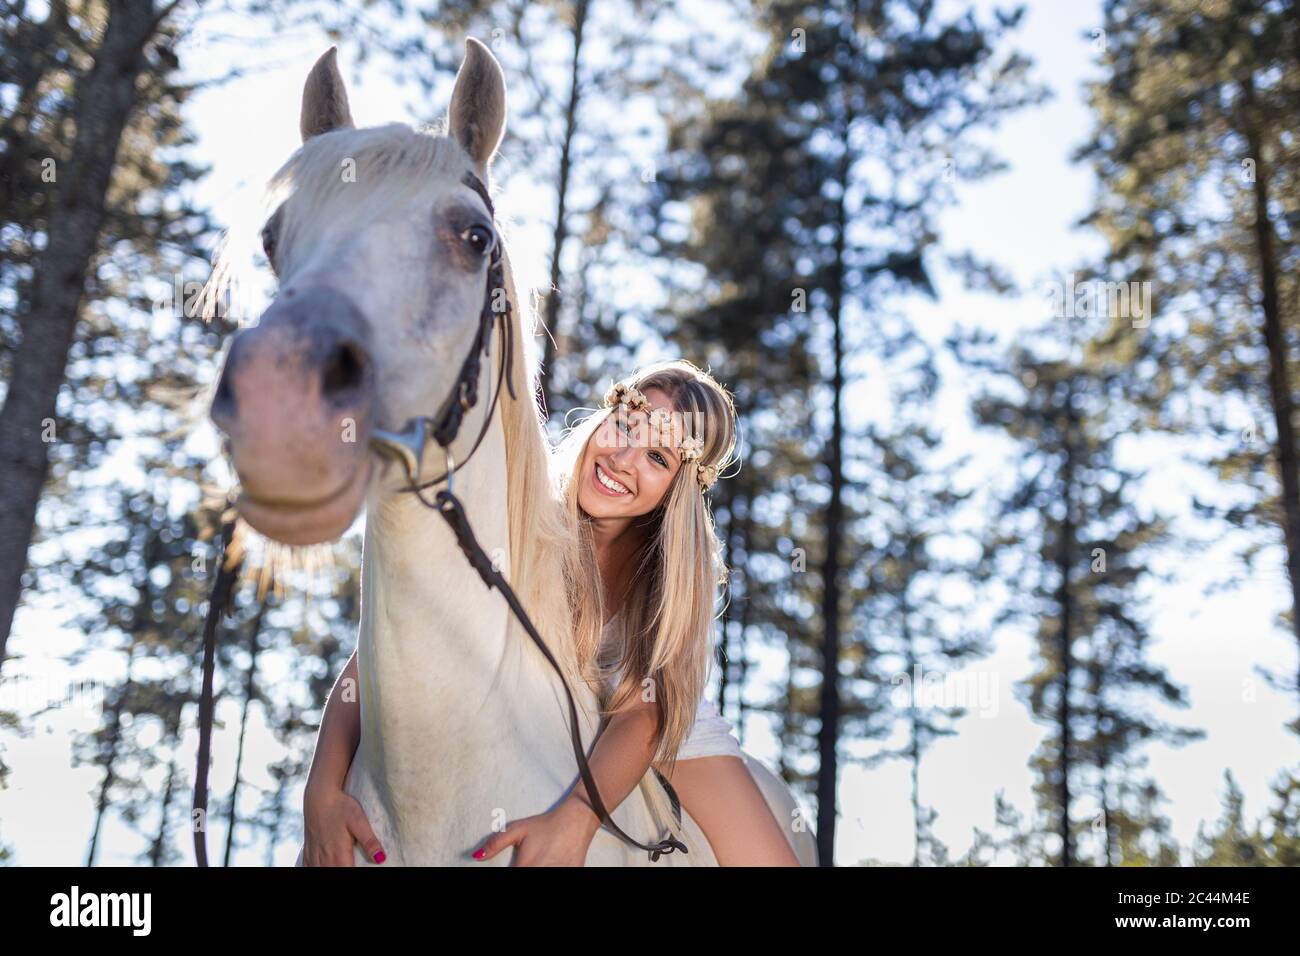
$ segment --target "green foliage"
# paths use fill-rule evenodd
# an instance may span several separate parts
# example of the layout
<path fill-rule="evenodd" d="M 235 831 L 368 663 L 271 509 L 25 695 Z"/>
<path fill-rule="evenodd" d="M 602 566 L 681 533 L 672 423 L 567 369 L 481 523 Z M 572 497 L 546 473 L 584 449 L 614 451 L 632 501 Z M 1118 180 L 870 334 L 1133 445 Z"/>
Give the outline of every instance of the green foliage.
<path fill-rule="evenodd" d="M 1038 649 L 1038 668 L 1020 688 L 1035 717 L 1054 728 L 1033 759 L 1038 800 L 1046 815 L 1058 820 L 1059 853 L 1074 858 L 1074 840 L 1092 834 L 1101 845 L 1100 858 L 1112 860 L 1142 834 L 1130 832 L 1131 814 L 1112 819 L 1132 772 L 1135 750 L 1153 739 L 1179 746 L 1203 734 L 1173 726 L 1137 705 L 1139 700 L 1154 699 L 1168 706 L 1186 707 L 1186 695 L 1147 659 L 1148 629 L 1142 612 L 1144 583 L 1152 577 L 1150 558 L 1170 539 L 1166 521 L 1137 507 L 1133 491 L 1139 476 L 1116 464 L 1115 446 L 1124 429 L 1112 400 L 1128 371 L 1105 363 L 1082 348 L 1067 320 L 1058 318 L 1033 336 L 1035 347 L 1014 346 L 1002 357 L 988 338 L 953 339 L 959 355 L 989 377 L 972 407 L 978 423 L 1006 435 L 1019 447 L 1006 488 L 997 489 L 985 550 L 984 573 L 1004 581 L 1010 598 L 1000 620 L 1032 626 Z M 1085 794 L 1094 810 L 1091 822 L 1074 816 L 1075 801 Z"/>
<path fill-rule="evenodd" d="M 1298 372 L 1294 341 L 1300 319 L 1300 144 L 1294 135 L 1300 88 L 1300 15 L 1293 0 L 1216 0 L 1202 4 L 1164 0 L 1110 0 L 1105 5 L 1104 79 L 1090 89 L 1097 129 L 1077 156 L 1092 163 L 1101 185 L 1095 208 L 1082 222 L 1107 240 L 1107 273 L 1124 281 L 1150 281 L 1154 289 L 1154 315 L 1147 326 L 1118 316 L 1098 341 L 1134 372 L 1129 395 L 1140 425 L 1214 439 L 1200 459 L 1225 492 L 1195 503 L 1200 512 L 1249 533 L 1241 553 L 1246 573 L 1253 571 L 1262 551 L 1284 537 L 1291 568 L 1300 560 L 1300 504 L 1287 502 L 1283 489 L 1297 487 L 1292 416 Z M 1276 681 L 1300 694 L 1294 674 Z"/>

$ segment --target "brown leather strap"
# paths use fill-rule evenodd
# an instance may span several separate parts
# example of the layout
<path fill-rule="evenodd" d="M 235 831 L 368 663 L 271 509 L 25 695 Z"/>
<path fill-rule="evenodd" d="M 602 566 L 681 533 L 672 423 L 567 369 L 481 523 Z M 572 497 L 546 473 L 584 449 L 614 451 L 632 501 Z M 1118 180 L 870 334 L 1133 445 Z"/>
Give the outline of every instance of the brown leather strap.
<path fill-rule="evenodd" d="M 643 844 L 628 835 L 613 821 L 604 805 L 587 761 L 581 741 L 576 705 L 562 670 L 519 601 L 516 594 L 477 541 L 459 499 L 449 491 L 441 490 L 435 497 L 437 510 L 449 524 L 465 557 L 489 589 L 496 588 L 501 592 L 512 612 L 559 676 L 566 695 L 569 710 L 571 739 L 580 774 L 592 806 L 603 825 L 626 842 L 649 853 L 652 862 L 656 862 L 661 855 L 677 851 L 688 853 L 687 847 L 670 833 L 666 838 L 653 845 Z M 663 777 L 659 775 L 672 800 L 675 814 L 680 824 L 680 805 L 675 793 Z"/>
<path fill-rule="evenodd" d="M 208 784 L 212 729 L 214 717 L 214 683 L 216 636 L 222 614 L 230 600 L 243 560 L 242 554 L 228 569 L 225 562 L 226 551 L 233 533 L 236 519 L 232 518 L 223 523 L 218 561 L 218 572 L 211 595 L 203 632 L 204 650 L 202 669 L 202 683 L 199 705 L 199 742 L 193 808 L 197 815 L 191 817 L 197 866 L 208 867 L 206 844 Z"/>

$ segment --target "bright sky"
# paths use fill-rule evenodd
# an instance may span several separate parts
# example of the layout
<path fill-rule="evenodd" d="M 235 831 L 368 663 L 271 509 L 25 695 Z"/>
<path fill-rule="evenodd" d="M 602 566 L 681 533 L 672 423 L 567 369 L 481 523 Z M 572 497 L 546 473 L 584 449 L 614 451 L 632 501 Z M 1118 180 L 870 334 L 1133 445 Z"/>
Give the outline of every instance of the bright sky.
<path fill-rule="evenodd" d="M 1224 770 L 1230 769 L 1243 789 L 1248 820 L 1266 811 L 1269 783 L 1280 768 L 1300 762 L 1300 744 L 1282 729 L 1297 705 L 1259 680 L 1255 666 L 1293 674 L 1298 650 L 1276 621 L 1286 602 L 1280 550 L 1274 547 L 1248 585 L 1207 598 L 1204 590 L 1235 568 L 1220 530 L 1186 523 L 1214 543 L 1165 555 L 1159 563 L 1176 581 L 1153 590 L 1149 608 L 1154 638 L 1149 654 L 1191 697 L 1186 712 L 1154 712 L 1177 725 L 1204 728 L 1208 737 L 1181 749 L 1150 746 L 1148 770 L 1171 800 L 1164 806 L 1180 843 L 1190 843 L 1199 822 L 1218 817 Z M 1099 241 L 1071 225 L 1090 206 L 1092 174 L 1067 158 L 1091 129 L 1080 83 L 1093 72 L 1090 30 L 1101 21 L 1098 3 L 1067 4 L 1038 0 L 1013 42 L 1037 61 L 1037 75 L 1054 89 L 1055 98 L 1004 123 L 993 141 L 1011 170 L 983 184 L 958 184 L 959 207 L 946 212 L 938 224 L 948 249 L 971 248 L 1007 268 L 1030 294 L 1011 300 L 963 292 L 955 278 L 939 269 L 941 300 L 898 304 L 930 342 L 938 344 L 956 322 L 994 330 L 1007 341 L 1046 318 L 1042 287 L 1098 254 Z M 1000 790 L 1023 812 L 1030 811 L 1032 777 L 1026 763 L 1044 734 L 1012 691 L 1033 669 L 1031 638 L 1024 631 L 1005 629 L 998 634 L 995 654 L 955 676 L 951 686 L 976 696 L 956 735 L 936 743 L 921 765 L 922 800 L 938 810 L 935 832 L 956 857 L 969 847 L 973 827 L 991 829 L 994 794 Z M 279 36 L 273 49 L 247 55 L 268 69 L 195 100 L 190 122 L 202 136 L 196 159 L 214 168 L 197 193 L 225 221 L 257 212 L 261 185 L 298 144 L 297 122 L 301 81 L 328 41 L 308 34 Z M 13 844 L 21 864 L 80 864 L 84 859 L 99 771 L 70 767 L 71 733 L 98 725 L 98 701 L 92 697 L 39 717 L 30 738 L 6 737 L 11 787 L 0 793 L 0 839 Z M 867 859 L 906 863 L 912 855 L 909 767 L 896 761 L 870 772 L 846 764 L 841 781 L 837 858 L 843 865 Z M 75 675 L 59 660 L 86 641 L 60 623 L 59 609 L 23 608 L 18 617 L 5 676 L 29 678 L 0 687 L 0 704 L 30 711 L 82 674 L 120 674 L 117 656 L 94 656 Z M 1188 446 L 1144 438 L 1124 445 L 1125 463 L 1151 469 L 1142 504 L 1187 518 L 1191 493 L 1213 485 L 1176 457 Z M 547 198 L 506 178 L 498 206 L 515 220 L 511 254 L 522 284 L 543 285 L 549 234 Z M 1007 447 L 970 427 L 964 378 L 950 375 L 936 413 L 955 452 L 970 451 L 979 463 L 972 482 L 996 481 Z M 370 67 L 361 79 L 343 62 L 354 114 L 361 126 L 416 117 L 401 107 L 412 98 Z M 110 819 L 99 859 L 102 864 L 127 863 L 141 848 L 140 838 Z M 269 787 L 263 768 L 280 754 L 255 718 L 247 771 L 252 783 Z M 764 717 L 754 716 L 744 730 L 745 748 L 770 761 L 775 749 Z M 233 738 L 218 736 L 212 778 L 219 789 L 232 773 Z M 240 864 L 261 865 L 266 851 L 259 845 L 236 854 Z M 275 852 L 275 863 L 292 864 L 298 846 L 285 844 Z M 760 660 L 762 675 L 779 678 L 781 658 Z M 182 753 L 189 774 L 196 742 L 192 733 Z M 501 170 L 526 167 L 519 157 L 504 157 Z M 188 864 L 188 833 L 175 835 Z M 445 105 L 449 85 L 434 98 Z M 209 843 L 225 840 L 218 828 Z"/>

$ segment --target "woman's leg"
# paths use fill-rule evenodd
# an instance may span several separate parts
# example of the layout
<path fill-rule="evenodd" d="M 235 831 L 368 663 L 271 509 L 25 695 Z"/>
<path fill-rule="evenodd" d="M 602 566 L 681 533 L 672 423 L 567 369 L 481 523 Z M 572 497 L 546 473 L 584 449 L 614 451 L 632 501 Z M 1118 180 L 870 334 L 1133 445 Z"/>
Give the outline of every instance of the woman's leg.
<path fill-rule="evenodd" d="M 687 813 L 700 825 L 721 866 L 799 866 L 798 862 L 782 830 L 741 758 L 726 755 L 679 759 L 669 779 Z"/>

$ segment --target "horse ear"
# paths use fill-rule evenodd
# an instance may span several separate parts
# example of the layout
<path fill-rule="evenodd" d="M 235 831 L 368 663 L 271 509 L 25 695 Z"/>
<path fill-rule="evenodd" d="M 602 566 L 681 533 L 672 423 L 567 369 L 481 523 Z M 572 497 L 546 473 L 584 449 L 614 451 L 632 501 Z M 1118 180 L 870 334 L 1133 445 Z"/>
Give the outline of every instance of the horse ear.
<path fill-rule="evenodd" d="M 449 130 L 454 139 L 462 146 L 483 173 L 498 147 L 504 134 L 506 109 L 505 104 L 505 79 L 499 63 L 485 45 L 473 38 L 466 38 L 466 55 L 455 80 L 449 115 Z"/>
<path fill-rule="evenodd" d="M 300 132 L 304 142 L 315 135 L 335 129 L 354 127 L 343 79 L 337 65 L 337 47 L 332 47 L 319 57 L 309 74 L 304 86 L 300 119 Z"/>

